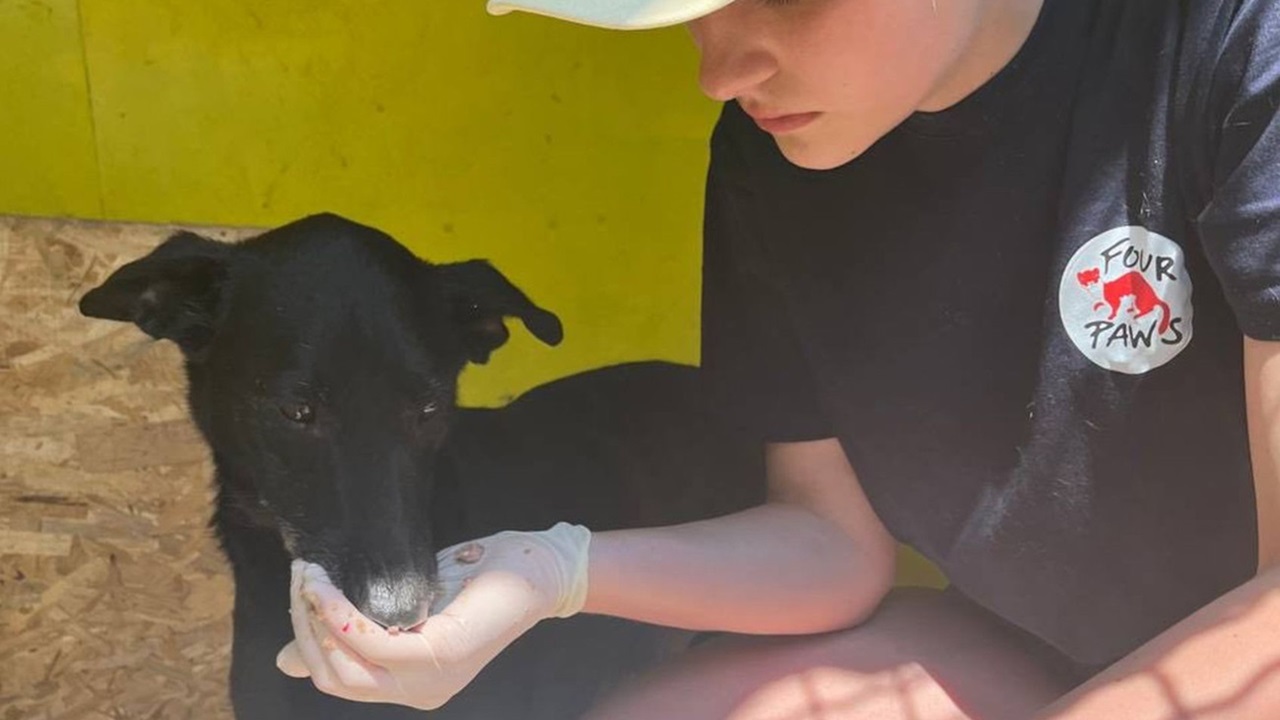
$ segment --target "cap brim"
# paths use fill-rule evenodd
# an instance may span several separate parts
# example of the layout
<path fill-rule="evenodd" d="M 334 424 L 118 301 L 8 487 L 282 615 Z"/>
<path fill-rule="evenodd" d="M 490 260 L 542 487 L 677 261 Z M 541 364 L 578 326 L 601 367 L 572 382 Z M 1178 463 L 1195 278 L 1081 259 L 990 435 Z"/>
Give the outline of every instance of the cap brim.
<path fill-rule="evenodd" d="M 504 15 L 516 10 L 602 28 L 625 30 L 639 30 L 677 25 L 703 16 L 727 6 L 735 0 L 488 0 L 487 11 L 494 15 Z"/>

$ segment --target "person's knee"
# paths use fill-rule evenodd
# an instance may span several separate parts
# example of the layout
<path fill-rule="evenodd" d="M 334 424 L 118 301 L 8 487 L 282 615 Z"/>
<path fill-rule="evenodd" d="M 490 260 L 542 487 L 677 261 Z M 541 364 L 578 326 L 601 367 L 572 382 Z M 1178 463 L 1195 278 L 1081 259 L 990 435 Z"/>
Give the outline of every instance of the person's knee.
<path fill-rule="evenodd" d="M 857 628 L 838 633 L 799 637 L 764 637 L 728 636 L 705 642 L 675 661 L 613 693 L 586 716 L 587 720 L 649 720 L 659 717 L 669 720 L 796 720 L 844 717 L 844 709 L 881 712 L 864 717 L 882 717 L 890 706 L 900 706 L 904 693 L 915 696 L 918 705 L 930 682 L 923 666 L 913 661 L 878 661 L 894 655 L 892 644 L 876 633 Z M 851 648 L 862 660 L 851 662 Z"/>
<path fill-rule="evenodd" d="M 672 720 L 793 720 L 853 718 L 983 718 L 1023 718 L 1055 699 L 1061 690 L 1020 648 L 941 594 L 934 592 L 903 592 L 890 597 L 879 612 L 859 628 L 824 635 L 786 638 L 726 637 L 707 642 L 607 699 L 589 716 L 590 720 L 637 720 L 660 717 Z"/>
<path fill-rule="evenodd" d="M 725 660 L 722 664 L 689 663 L 671 667 L 613 696 L 586 717 L 590 720 L 650 720 L 656 717 L 672 720 L 833 720 L 875 717 L 926 720 L 933 718 L 956 720 L 968 717 L 920 662 L 908 661 L 849 667 L 826 661 L 817 653 L 804 649 L 797 652 L 783 652 L 781 656 L 763 657 L 755 652 Z"/>
<path fill-rule="evenodd" d="M 943 719 L 953 720 L 968 717 L 920 663 L 910 661 L 887 663 L 873 669 L 855 669 L 833 666 L 817 666 L 785 675 L 749 693 L 725 718 L 729 720 L 848 720 L 871 718 L 897 718 L 918 720 Z"/>

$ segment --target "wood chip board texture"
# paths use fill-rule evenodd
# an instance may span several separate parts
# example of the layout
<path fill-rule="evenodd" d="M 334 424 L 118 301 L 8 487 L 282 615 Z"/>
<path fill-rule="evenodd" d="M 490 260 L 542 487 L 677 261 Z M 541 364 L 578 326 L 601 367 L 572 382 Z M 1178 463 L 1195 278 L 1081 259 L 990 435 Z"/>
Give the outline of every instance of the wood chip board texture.
<path fill-rule="evenodd" d="M 231 575 L 210 531 L 212 469 L 207 450 L 188 420 L 180 355 L 171 343 L 153 341 L 131 325 L 83 318 L 75 308 L 79 297 L 121 265 L 143 255 L 174 231 L 173 227 L 0 216 L 0 720 L 163 718 L 231 719 L 226 683 L 229 664 L 232 594 Z M 193 228 L 214 238 L 231 239 L 254 233 L 245 229 Z"/>

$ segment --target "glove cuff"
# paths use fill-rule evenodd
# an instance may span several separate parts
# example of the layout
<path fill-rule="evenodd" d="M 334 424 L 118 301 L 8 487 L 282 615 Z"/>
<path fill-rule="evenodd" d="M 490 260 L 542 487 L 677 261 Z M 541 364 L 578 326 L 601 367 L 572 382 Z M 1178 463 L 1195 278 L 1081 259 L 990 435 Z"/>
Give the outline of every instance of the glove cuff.
<path fill-rule="evenodd" d="M 584 526 L 561 522 L 551 528 L 536 534 L 552 549 L 556 557 L 556 565 L 559 575 L 559 593 L 557 602 L 551 613 L 553 617 L 565 618 L 581 612 L 586 600 L 588 585 L 588 559 L 591 531 Z"/>

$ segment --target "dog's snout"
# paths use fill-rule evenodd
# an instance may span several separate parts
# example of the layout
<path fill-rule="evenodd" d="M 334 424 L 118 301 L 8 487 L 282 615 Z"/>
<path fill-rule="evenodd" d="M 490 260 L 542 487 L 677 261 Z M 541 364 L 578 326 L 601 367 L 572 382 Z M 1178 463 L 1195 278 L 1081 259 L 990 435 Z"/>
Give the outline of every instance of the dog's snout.
<path fill-rule="evenodd" d="M 353 594 L 352 601 L 361 613 L 385 627 L 404 629 L 412 627 L 426 618 L 433 596 L 432 585 L 426 576 L 416 573 L 409 573 L 393 577 L 377 576 L 365 580 Z"/>

